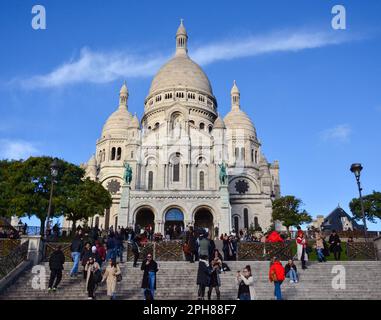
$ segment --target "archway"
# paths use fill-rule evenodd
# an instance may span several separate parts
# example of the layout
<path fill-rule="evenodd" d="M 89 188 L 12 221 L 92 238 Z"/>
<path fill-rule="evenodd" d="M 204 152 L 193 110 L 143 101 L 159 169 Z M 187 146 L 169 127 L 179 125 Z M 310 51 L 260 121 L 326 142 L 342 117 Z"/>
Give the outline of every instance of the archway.
<path fill-rule="evenodd" d="M 201 208 L 196 211 L 194 218 L 195 223 L 194 224 L 195 228 L 204 229 L 210 234 L 213 234 L 213 229 L 214 225 L 213 220 L 213 216 L 210 210 L 206 208 Z"/>
<path fill-rule="evenodd" d="M 171 208 L 166 212 L 165 217 L 165 235 L 170 237 L 170 239 L 179 239 L 184 229 L 184 215 L 182 211 L 178 208 Z"/>
<path fill-rule="evenodd" d="M 142 208 L 136 213 L 135 224 L 135 232 L 140 234 L 142 230 L 144 230 L 151 225 L 154 231 L 154 221 L 155 217 L 153 212 L 151 209 L 147 208 Z"/>

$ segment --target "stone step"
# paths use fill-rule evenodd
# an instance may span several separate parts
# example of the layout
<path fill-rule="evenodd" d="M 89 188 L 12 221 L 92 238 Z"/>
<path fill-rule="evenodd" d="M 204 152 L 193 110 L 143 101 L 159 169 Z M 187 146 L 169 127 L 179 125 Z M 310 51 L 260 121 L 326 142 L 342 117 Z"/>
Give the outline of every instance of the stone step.
<path fill-rule="evenodd" d="M 283 284 L 282 289 L 285 299 L 377 299 L 381 299 L 381 262 L 377 261 L 350 261 L 348 262 L 330 262 L 324 263 L 310 262 L 308 271 L 299 270 L 300 282 L 296 284 L 290 284 L 287 279 Z M 157 285 L 156 298 L 176 300 L 189 299 L 197 299 L 197 287 L 196 282 L 198 263 L 192 264 L 185 262 L 166 262 L 159 262 L 159 271 L 157 275 Z M 32 278 L 36 275 L 28 271 L 23 274 L 14 285 L 3 294 L 0 299 L 23 299 L 27 300 L 34 299 L 50 300 L 71 299 L 84 300 L 88 298 L 85 289 L 85 282 L 81 274 L 76 278 L 69 277 L 68 272 L 72 266 L 72 262 L 66 262 L 62 280 L 58 292 L 52 293 L 32 289 Z M 222 284 L 221 289 L 221 299 L 235 300 L 237 291 L 235 280 L 236 270 L 240 270 L 249 263 L 254 273 L 255 288 L 260 300 L 273 299 L 273 285 L 268 280 L 269 261 L 229 261 L 228 265 L 233 271 L 220 274 Z M 117 298 L 122 299 L 142 299 L 142 292 L 140 288 L 143 272 L 139 268 L 133 268 L 131 262 L 120 263 L 123 279 L 117 286 Z M 331 281 L 334 276 L 331 272 L 334 265 L 344 265 L 346 272 L 346 290 L 340 291 L 332 289 Z M 97 299 L 102 300 L 107 300 L 106 285 L 97 289 Z M 44 278 L 47 282 L 49 278 L 49 270 Z M 48 267 L 48 263 L 43 263 L 42 266 Z"/>

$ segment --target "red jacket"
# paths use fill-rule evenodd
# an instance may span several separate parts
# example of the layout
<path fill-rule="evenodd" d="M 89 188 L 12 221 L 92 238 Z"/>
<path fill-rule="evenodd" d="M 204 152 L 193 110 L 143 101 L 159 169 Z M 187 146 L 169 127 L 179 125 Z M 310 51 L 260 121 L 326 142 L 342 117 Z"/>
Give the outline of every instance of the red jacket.
<path fill-rule="evenodd" d="M 269 234 L 266 241 L 270 243 L 279 242 L 284 242 L 284 241 L 281 236 L 280 236 L 278 232 L 274 231 L 270 234 Z"/>
<path fill-rule="evenodd" d="M 106 251 L 104 247 L 100 245 L 96 245 L 97 249 L 97 253 L 98 253 L 102 260 L 103 261 L 105 261 L 106 257 Z"/>
<path fill-rule="evenodd" d="M 284 281 L 285 277 L 285 270 L 281 263 L 278 260 L 271 265 L 269 272 L 269 279 L 271 282 L 274 281 Z"/>

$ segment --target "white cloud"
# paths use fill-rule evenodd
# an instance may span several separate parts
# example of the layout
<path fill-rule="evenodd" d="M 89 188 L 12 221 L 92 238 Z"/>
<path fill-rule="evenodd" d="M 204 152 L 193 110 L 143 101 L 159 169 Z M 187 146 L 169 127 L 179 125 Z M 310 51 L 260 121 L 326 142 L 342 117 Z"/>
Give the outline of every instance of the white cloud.
<path fill-rule="evenodd" d="M 346 124 L 341 124 L 331 128 L 327 129 L 321 132 L 321 136 L 322 140 L 327 141 L 329 141 L 348 142 L 351 134 L 352 132 L 350 125 Z"/>
<path fill-rule="evenodd" d="M 29 156 L 36 155 L 40 152 L 34 143 L 29 142 L 21 140 L 0 139 L 0 159 L 16 159 L 14 160 L 25 159 L 29 157 Z"/>
<path fill-rule="evenodd" d="M 105 83 L 120 79 L 152 76 L 158 69 L 170 56 L 161 54 L 155 56 L 149 55 L 135 55 L 125 51 L 113 52 L 94 52 L 87 48 L 82 48 L 79 58 L 67 62 L 57 67 L 52 71 L 46 74 L 33 76 L 27 79 L 15 80 L 15 82 L 21 83 L 22 87 L 30 89 L 56 87 L 79 83 Z M 343 43 L 352 40 L 342 33 L 334 32 L 329 33 L 301 31 L 297 32 L 283 32 L 273 33 L 266 36 L 255 36 L 221 41 L 196 48 L 189 54 L 198 64 L 205 65 L 222 60 L 229 60 L 277 52 L 293 52 Z"/>
<path fill-rule="evenodd" d="M 322 47 L 326 46 L 339 44 L 349 40 L 349 38 L 341 36 L 336 33 L 308 32 L 295 32 L 289 33 L 283 32 L 280 32 L 264 36 L 251 37 L 239 40 L 225 41 L 204 46 L 205 47 L 198 48 L 192 56 L 199 64 L 206 64 L 221 60 L 229 60 L 238 58 L 247 57 L 277 52 L 296 52 L 302 50 Z"/>

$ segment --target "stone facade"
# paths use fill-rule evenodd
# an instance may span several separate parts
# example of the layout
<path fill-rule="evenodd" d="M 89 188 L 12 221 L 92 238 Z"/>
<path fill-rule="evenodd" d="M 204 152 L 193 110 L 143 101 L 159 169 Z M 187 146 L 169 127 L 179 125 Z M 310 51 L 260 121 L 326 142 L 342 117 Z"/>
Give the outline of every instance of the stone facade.
<path fill-rule="evenodd" d="M 228 233 L 234 228 L 248 228 L 252 225 L 264 229 L 268 228 L 271 222 L 271 211 L 272 197 L 280 196 L 279 169 L 279 162 L 269 163 L 261 152 L 261 144 L 257 137 L 255 127 L 248 116 L 241 108 L 239 90 L 235 82 L 231 91 L 231 110 L 223 120 L 217 113 L 217 100 L 213 94 L 212 87 L 205 73 L 188 55 L 187 43 L 188 37 L 182 21 L 176 35 L 176 51 L 174 57 L 164 65 L 153 79 L 149 93 L 145 101 L 144 114 L 140 121 L 128 111 L 128 98 L 129 94 L 126 84 L 122 86 L 119 96 L 119 106 L 106 122 L 101 135 L 96 144 L 96 153 L 84 166 L 87 176 L 102 183 L 112 194 L 113 204 L 103 217 L 95 217 L 89 222 L 104 228 L 120 226 L 128 226 L 153 224 L 156 232 L 164 233 L 166 224 L 186 225 L 190 224 L 211 229 L 217 226 L 220 233 Z M 125 161 L 131 166 L 133 174 L 132 182 L 127 186 L 123 179 Z M 227 165 L 228 181 L 227 185 L 220 182 L 220 166 Z"/>

